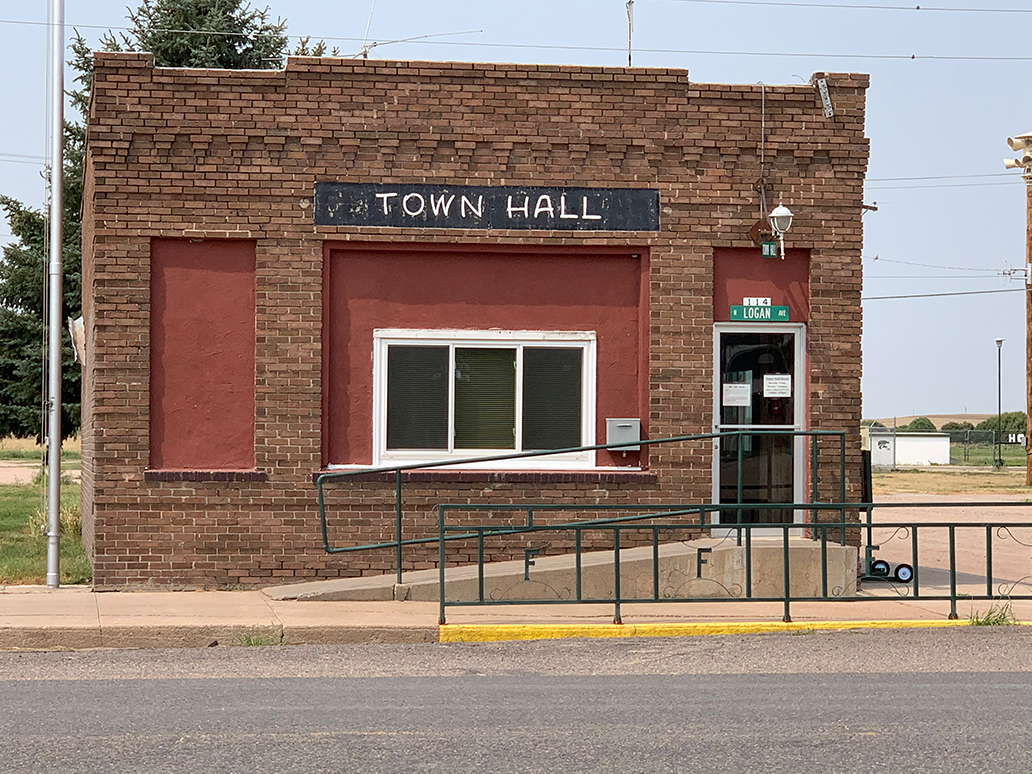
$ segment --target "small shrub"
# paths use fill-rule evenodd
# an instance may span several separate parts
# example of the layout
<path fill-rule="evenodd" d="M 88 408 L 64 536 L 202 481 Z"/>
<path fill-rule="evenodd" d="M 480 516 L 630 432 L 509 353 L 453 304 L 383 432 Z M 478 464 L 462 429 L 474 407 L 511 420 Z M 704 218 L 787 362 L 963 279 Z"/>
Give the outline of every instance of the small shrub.
<path fill-rule="evenodd" d="M 60 532 L 62 536 L 70 536 L 80 539 L 82 534 L 81 507 L 77 504 L 62 507 L 60 511 Z M 43 507 L 32 512 L 28 519 L 27 528 L 30 535 L 45 539 L 48 525 L 48 515 Z"/>

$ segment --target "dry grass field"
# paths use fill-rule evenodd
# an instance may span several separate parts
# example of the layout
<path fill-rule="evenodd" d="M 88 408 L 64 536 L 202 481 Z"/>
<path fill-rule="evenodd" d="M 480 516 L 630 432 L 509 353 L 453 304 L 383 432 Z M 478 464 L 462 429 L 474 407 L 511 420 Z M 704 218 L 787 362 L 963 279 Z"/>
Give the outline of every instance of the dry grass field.
<path fill-rule="evenodd" d="M 982 471 L 917 470 L 905 470 L 878 472 L 873 473 L 873 486 L 875 495 L 899 492 L 934 494 L 969 494 L 980 493 L 987 494 L 998 493 L 1017 494 L 1028 493 L 1032 499 L 1032 487 L 1025 486 L 1025 468 L 1012 468 L 999 471 L 986 470 Z"/>

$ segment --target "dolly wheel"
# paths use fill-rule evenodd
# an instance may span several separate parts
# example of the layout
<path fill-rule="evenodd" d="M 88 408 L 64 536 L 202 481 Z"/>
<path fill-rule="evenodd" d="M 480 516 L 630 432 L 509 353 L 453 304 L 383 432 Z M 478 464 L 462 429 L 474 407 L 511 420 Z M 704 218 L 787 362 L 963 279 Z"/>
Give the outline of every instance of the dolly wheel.
<path fill-rule="evenodd" d="M 899 564 L 896 568 L 894 574 L 895 580 L 902 583 L 909 583 L 913 578 L 914 572 L 912 566 L 905 564 Z"/>
<path fill-rule="evenodd" d="M 870 570 L 872 576 L 881 577 L 888 577 L 890 573 L 890 566 L 888 562 L 884 560 L 876 560 L 871 563 Z"/>

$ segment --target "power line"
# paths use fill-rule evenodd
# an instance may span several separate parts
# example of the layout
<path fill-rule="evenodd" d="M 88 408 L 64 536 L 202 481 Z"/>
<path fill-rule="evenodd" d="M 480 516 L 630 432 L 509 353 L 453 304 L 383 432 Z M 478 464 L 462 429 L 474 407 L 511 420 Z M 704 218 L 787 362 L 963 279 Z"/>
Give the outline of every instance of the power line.
<path fill-rule="evenodd" d="M 685 55 L 791 58 L 807 58 L 853 60 L 898 61 L 975 61 L 998 62 L 1032 62 L 1032 56 L 935 55 L 917 54 L 847 54 L 821 52 L 737 51 L 651 48 L 635 48 L 638 53 Z M 624 53 L 624 49 L 620 47 L 478 42 L 432 41 L 423 41 L 427 45 L 476 47 L 480 48 L 564 51 L 608 53 Z M 283 35 L 291 39 L 299 39 L 317 37 L 321 40 L 332 42 L 353 42 L 361 44 L 361 39 L 353 37 L 298 35 Z M 240 36 L 244 33 L 231 33 L 203 30 L 181 30 L 169 29 L 160 31 L 176 33 Z M 76 28 L 126 31 L 132 28 L 101 25 L 67 25 Z M 0 24 L 16 24 L 45 26 L 46 22 L 38 22 L 0 19 Z"/>
<path fill-rule="evenodd" d="M 983 268 L 950 266 L 937 265 L 899 260 L 881 258 L 878 256 L 871 257 L 867 256 L 862 256 L 869 260 L 925 268 L 931 268 L 950 271 L 962 271 L 983 272 L 990 271 Z"/>
<path fill-rule="evenodd" d="M 879 280 L 890 279 L 972 279 L 991 278 L 1004 276 L 998 273 L 983 273 L 975 276 L 969 275 L 868 275 L 864 274 L 864 279 L 877 279 Z"/>
<path fill-rule="evenodd" d="M 964 291 L 923 294 L 916 294 L 885 296 L 867 297 L 861 297 L 862 301 L 922 298 L 973 295 L 1003 293 L 1026 292 L 1024 288 L 1013 288 L 1011 289 Z"/>
<path fill-rule="evenodd" d="M 883 182 L 906 181 L 940 180 L 997 177 L 1012 177 L 1011 173 L 1005 172 L 1000 173 L 993 173 L 966 175 L 952 175 L 930 176 L 906 177 L 882 178 L 866 178 L 866 182 Z"/>
<path fill-rule="evenodd" d="M 891 186 L 871 186 L 866 190 L 909 190 L 935 188 L 946 188 L 977 187 L 994 186 L 1011 185 L 1016 182 L 1023 182 L 1020 176 L 1014 175 L 1011 180 L 979 183 L 964 183 L 933 185 L 913 185 Z"/>
<path fill-rule="evenodd" d="M 819 3 L 790 2 L 771 0 L 665 0 L 667 1 L 703 4 L 735 5 L 804 8 L 855 10 L 951 12 L 961 13 L 1032 14 L 1032 9 L 972 8 L 933 7 L 919 5 L 911 6 L 837 3 Z"/>

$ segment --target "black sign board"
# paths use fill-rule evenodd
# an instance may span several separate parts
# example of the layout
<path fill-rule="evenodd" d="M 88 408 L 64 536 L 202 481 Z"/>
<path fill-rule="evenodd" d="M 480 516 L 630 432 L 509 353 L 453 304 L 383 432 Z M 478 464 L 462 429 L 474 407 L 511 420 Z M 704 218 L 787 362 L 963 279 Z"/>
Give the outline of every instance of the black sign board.
<path fill-rule="evenodd" d="M 422 228 L 497 229 L 588 231 L 657 231 L 659 227 L 659 192 L 651 189 L 607 189 L 585 188 L 442 185 L 398 185 L 359 183 L 315 183 L 315 226 L 376 226 Z"/>

